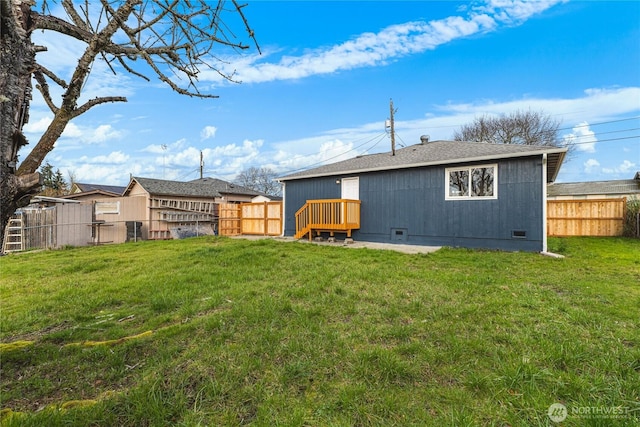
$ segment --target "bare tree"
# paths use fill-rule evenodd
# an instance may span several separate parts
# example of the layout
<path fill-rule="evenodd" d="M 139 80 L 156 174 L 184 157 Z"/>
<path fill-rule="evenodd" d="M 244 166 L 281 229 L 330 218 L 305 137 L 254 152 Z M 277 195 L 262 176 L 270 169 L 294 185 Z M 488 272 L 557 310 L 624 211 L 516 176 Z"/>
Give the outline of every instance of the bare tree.
<path fill-rule="evenodd" d="M 212 94 L 200 92 L 197 86 L 198 77 L 202 70 L 208 69 L 218 73 L 222 78 L 233 81 L 234 75 L 223 72 L 222 61 L 216 55 L 216 48 L 247 49 L 249 45 L 239 40 L 231 29 L 242 26 L 259 51 L 259 47 L 242 10 L 244 6 L 235 2 L 200 0 L 185 1 L 175 0 L 124 0 L 117 2 L 107 0 L 74 2 L 70 0 L 60 0 L 67 18 L 63 19 L 48 13 L 45 7 L 39 12 L 33 9 L 35 2 L 28 0 L 0 0 L 2 17 L 1 31 L 0 91 L 2 130 L 0 134 L 1 158 L 0 175 L 2 210 L 0 217 L 1 235 L 10 215 L 36 192 L 41 183 L 37 170 L 71 120 L 101 104 L 127 101 L 124 96 L 109 96 L 97 97 L 79 104 L 84 85 L 96 60 L 104 60 L 113 73 L 126 72 L 148 81 L 154 76 L 179 94 L 203 98 L 217 98 Z M 85 47 L 72 74 L 66 80 L 36 61 L 36 53 L 48 50 L 45 46 L 36 46 L 30 41 L 33 30 L 54 31 L 84 43 Z M 18 151 L 28 143 L 22 132 L 22 127 L 27 123 L 32 76 L 38 90 L 53 114 L 52 122 L 18 167 Z M 61 87 L 62 95 L 59 100 L 55 100 L 50 89 L 50 83 Z M 229 15 L 238 17 L 237 25 L 228 23 Z"/>
<path fill-rule="evenodd" d="M 453 139 L 457 141 L 482 142 L 510 144 L 553 146 L 562 146 L 562 141 L 559 135 L 560 122 L 543 112 L 525 111 L 517 111 L 510 114 L 498 117 L 485 115 L 477 118 L 471 123 L 462 126 L 459 130 L 454 132 Z"/>
<path fill-rule="evenodd" d="M 234 181 L 237 184 L 271 196 L 279 196 L 281 193 L 281 185 L 276 181 L 277 173 L 270 168 L 262 167 L 260 168 L 252 167 L 239 173 L 236 177 Z"/>

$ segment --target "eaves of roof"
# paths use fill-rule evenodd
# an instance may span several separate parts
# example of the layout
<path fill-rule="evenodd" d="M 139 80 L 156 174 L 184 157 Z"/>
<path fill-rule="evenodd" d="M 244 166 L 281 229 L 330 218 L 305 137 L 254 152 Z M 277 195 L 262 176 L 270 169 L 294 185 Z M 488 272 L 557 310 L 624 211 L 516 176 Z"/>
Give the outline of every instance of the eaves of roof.
<path fill-rule="evenodd" d="M 548 196 L 571 196 L 594 195 L 627 195 L 640 194 L 640 181 L 635 179 L 629 180 L 592 181 L 585 182 L 565 183 L 555 183 L 548 186 Z"/>
<path fill-rule="evenodd" d="M 547 154 L 548 182 L 554 181 L 567 151 L 566 148 L 547 147 L 449 141 L 435 141 L 416 145 L 397 150 L 395 157 L 388 153 L 384 153 L 362 156 L 281 177 L 278 181 L 285 181 L 330 176 L 340 174 L 355 174 L 360 173 L 454 164 L 491 161 L 493 160 L 534 156 Z"/>
<path fill-rule="evenodd" d="M 73 199 L 77 197 L 82 197 L 92 195 L 102 195 L 110 197 L 118 197 L 122 194 L 113 192 L 98 189 L 94 189 L 96 190 L 84 191 L 70 194 L 62 196 L 59 198 L 69 199 Z"/>

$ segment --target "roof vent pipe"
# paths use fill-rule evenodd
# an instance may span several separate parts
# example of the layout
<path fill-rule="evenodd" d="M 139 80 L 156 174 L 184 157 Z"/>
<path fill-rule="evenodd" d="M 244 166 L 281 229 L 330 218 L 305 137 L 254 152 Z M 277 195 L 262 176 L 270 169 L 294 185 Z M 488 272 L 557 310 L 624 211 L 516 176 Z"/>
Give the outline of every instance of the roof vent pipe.
<path fill-rule="evenodd" d="M 428 135 L 424 135 L 420 136 L 420 143 L 423 145 L 427 144 L 429 142 L 430 136 Z"/>

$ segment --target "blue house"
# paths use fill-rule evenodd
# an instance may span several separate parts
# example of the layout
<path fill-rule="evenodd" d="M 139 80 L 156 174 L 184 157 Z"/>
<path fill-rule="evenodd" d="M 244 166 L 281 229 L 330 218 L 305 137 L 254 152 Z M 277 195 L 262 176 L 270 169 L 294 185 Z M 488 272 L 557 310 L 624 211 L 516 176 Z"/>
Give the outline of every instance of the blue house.
<path fill-rule="evenodd" d="M 388 153 L 365 155 L 281 177 L 284 197 L 284 235 L 299 238 L 342 233 L 361 241 L 529 251 L 546 251 L 546 185 L 555 180 L 566 153 L 567 148 L 449 141 L 428 141 L 425 137 L 421 143 Z"/>

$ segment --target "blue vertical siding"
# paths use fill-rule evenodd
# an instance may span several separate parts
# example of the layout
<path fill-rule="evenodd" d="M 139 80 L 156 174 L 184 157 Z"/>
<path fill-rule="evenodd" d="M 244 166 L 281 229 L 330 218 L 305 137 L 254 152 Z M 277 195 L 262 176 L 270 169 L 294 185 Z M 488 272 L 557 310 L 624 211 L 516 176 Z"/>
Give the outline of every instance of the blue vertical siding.
<path fill-rule="evenodd" d="M 324 199 L 336 199 L 341 197 L 341 185 L 336 183 L 336 177 L 323 177 L 292 181 L 287 181 L 285 185 L 285 210 L 284 235 L 292 237 L 295 233 L 295 213 L 305 204 L 307 200 Z"/>
<path fill-rule="evenodd" d="M 361 207 L 361 229 L 353 232 L 354 239 L 363 241 L 386 242 L 398 242 L 391 230 L 406 229 L 406 240 L 402 243 L 470 247 L 510 250 L 541 251 L 543 239 L 543 193 L 541 156 L 536 156 L 481 163 L 498 163 L 498 198 L 494 200 L 445 200 L 445 166 L 427 167 L 389 171 L 371 172 L 359 174 Z M 295 212 L 309 199 L 340 198 L 341 189 L 336 180 L 354 175 L 336 176 L 287 181 L 285 192 L 285 235 L 295 235 Z"/>

